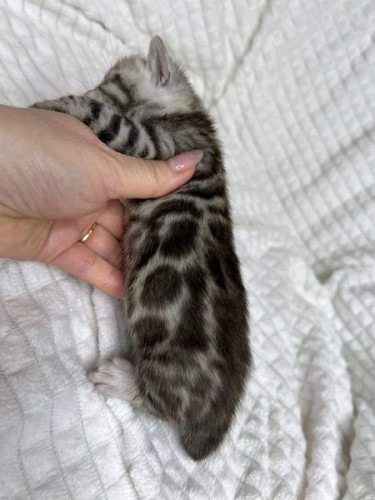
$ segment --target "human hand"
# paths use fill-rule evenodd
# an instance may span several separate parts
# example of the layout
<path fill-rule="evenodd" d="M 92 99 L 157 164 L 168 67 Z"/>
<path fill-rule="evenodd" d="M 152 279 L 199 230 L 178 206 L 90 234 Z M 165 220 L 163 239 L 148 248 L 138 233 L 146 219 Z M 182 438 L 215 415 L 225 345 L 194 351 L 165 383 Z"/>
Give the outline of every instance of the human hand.
<path fill-rule="evenodd" d="M 166 162 L 137 159 L 114 152 L 98 139 L 89 128 L 71 116 L 51 111 L 24 109 L 0 106 L 0 257 L 6 257 L 51 263 L 113 296 L 121 296 L 123 292 L 122 254 L 120 241 L 125 229 L 126 214 L 119 198 L 152 198 L 161 196 L 175 189 L 189 180 L 194 172 L 194 167 L 201 157 L 200 152 L 187 152 Z M 80 241 L 96 221 L 95 229 L 85 243 Z"/>

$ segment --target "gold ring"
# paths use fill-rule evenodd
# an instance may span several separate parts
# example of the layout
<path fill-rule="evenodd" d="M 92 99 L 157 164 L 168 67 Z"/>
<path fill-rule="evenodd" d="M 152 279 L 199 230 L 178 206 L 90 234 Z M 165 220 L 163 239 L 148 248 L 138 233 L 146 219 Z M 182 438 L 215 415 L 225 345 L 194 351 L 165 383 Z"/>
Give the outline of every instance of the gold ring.
<path fill-rule="evenodd" d="M 90 237 L 94 230 L 97 225 L 97 224 L 95 221 L 91 226 L 87 232 L 80 240 L 82 243 L 88 240 L 89 236 Z"/>

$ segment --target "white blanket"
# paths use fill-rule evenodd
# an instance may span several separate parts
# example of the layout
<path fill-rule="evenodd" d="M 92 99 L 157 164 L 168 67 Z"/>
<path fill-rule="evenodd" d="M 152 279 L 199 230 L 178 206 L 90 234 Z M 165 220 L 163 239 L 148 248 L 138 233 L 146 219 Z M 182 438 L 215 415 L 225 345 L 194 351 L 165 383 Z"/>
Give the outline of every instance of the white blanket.
<path fill-rule="evenodd" d="M 252 346 L 256 364 L 243 403 L 229 438 L 217 454 L 197 465 L 184 454 L 172 427 L 134 410 L 125 402 L 100 397 L 89 381 L 86 373 L 99 360 L 120 351 L 125 341 L 116 301 L 50 266 L 2 260 L 0 269 L 0 499 L 7 499 L 221 499 L 375 499 L 375 4 L 373 0 L 127 0 L 0 0 L 0 103 L 19 106 L 92 87 L 119 55 L 146 51 L 150 36 L 160 34 L 178 59 L 183 61 L 217 123 L 224 147 L 234 214 L 237 246 L 250 299 Z"/>

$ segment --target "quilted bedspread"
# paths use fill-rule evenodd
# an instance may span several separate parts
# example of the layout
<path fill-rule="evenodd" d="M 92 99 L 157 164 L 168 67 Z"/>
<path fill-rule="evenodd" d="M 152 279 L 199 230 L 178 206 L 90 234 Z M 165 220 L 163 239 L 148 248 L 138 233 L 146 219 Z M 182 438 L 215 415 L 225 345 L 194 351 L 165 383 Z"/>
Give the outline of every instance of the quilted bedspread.
<path fill-rule="evenodd" d="M 187 70 L 216 121 L 225 152 L 235 224 L 235 237 L 250 301 L 254 369 L 234 425 L 221 450 L 199 464 L 184 455 L 172 426 L 140 413 L 126 403 L 98 395 L 86 375 L 98 360 L 122 351 L 126 343 L 117 301 L 51 266 L 7 260 L 0 261 L 0 499 L 109 499 L 194 499 L 313 499 L 375 499 L 375 8 L 374 0 L 0 0 L 0 103 L 24 107 L 35 101 L 90 89 L 119 56 L 146 51 L 150 37 L 158 33 Z"/>

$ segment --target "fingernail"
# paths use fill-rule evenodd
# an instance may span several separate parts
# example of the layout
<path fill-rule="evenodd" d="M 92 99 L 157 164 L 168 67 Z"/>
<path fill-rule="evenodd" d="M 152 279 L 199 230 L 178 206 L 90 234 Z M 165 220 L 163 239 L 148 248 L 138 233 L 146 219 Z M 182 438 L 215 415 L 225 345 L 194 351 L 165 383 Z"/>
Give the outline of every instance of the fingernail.
<path fill-rule="evenodd" d="M 189 151 L 178 155 L 168 160 L 169 163 L 174 171 L 178 172 L 197 165 L 203 156 L 204 152 L 200 150 L 192 150 L 194 151 Z"/>

